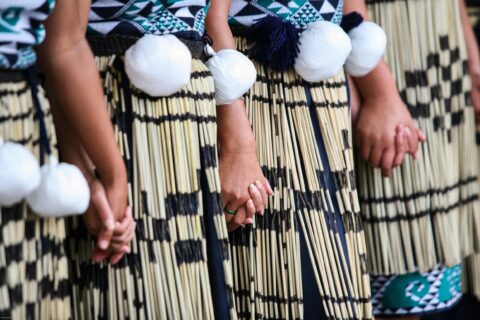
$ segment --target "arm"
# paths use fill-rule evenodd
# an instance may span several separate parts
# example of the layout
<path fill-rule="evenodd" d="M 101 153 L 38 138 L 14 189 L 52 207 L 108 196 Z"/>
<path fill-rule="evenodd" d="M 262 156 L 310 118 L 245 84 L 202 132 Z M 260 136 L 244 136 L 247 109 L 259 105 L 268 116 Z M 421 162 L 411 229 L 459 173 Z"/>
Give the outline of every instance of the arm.
<path fill-rule="evenodd" d="M 266 202 L 267 194 L 274 194 L 261 170 L 256 157 L 256 145 L 252 130 L 249 123 L 243 100 L 240 99 L 230 105 L 217 107 L 217 115 L 220 175 L 222 188 L 222 197 L 224 206 L 231 210 L 239 210 L 234 216 L 226 215 L 228 229 L 232 230 L 243 224 L 252 223 L 252 216 L 257 212 L 263 212 Z M 206 28 L 213 41 L 213 46 L 216 51 L 223 49 L 236 49 L 236 45 L 228 23 L 228 13 L 230 6 L 230 0 L 213 0 L 206 18 Z"/>
<path fill-rule="evenodd" d="M 51 103 L 58 134 L 60 147 L 65 160 L 73 163 L 80 167 L 92 183 L 91 169 L 95 167 L 99 171 L 103 184 L 107 191 L 109 206 L 115 216 L 107 215 L 97 218 L 97 224 L 103 222 L 104 231 L 103 236 L 99 240 L 99 247 L 105 249 L 109 245 L 113 232 L 112 226 L 125 215 L 127 198 L 127 187 L 125 167 L 117 147 L 105 104 L 98 74 L 93 57 L 85 38 L 86 16 L 90 3 L 59 0 L 53 13 L 46 22 L 47 36 L 44 43 L 38 48 L 39 65 L 46 74 L 46 87 Z M 92 201 L 96 201 L 95 196 Z"/>
<path fill-rule="evenodd" d="M 386 63 L 382 60 L 376 68 L 364 77 L 354 77 L 352 81 L 359 93 L 361 101 L 355 125 L 355 139 L 362 158 L 370 163 L 374 167 L 382 167 L 382 173 L 386 176 L 390 175 L 393 167 L 401 164 L 407 151 L 416 157 L 419 140 L 424 140 L 424 136 L 416 129 L 411 116 L 399 95 L 395 81 Z M 346 0 L 344 4 L 344 15 L 357 10 L 366 20 L 368 18 L 365 3 L 361 1 Z M 375 127 L 370 123 L 377 123 Z"/>
<path fill-rule="evenodd" d="M 480 123 L 480 55 L 478 46 L 473 29 L 468 17 L 468 13 L 465 4 L 464 0 L 460 0 L 460 11 L 462 23 L 467 49 L 468 59 L 469 73 L 471 77 L 472 83 L 472 91 L 471 95 L 472 99 L 472 103 L 474 107 L 476 115 L 476 120 L 477 124 Z"/>

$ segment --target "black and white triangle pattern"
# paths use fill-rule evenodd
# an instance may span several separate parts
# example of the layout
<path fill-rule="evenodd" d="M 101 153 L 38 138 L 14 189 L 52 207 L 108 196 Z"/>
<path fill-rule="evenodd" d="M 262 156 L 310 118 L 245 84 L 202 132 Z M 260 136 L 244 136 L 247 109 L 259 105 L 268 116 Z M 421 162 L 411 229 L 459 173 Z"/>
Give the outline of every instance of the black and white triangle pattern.
<path fill-rule="evenodd" d="M 136 36 L 140 36 L 144 34 L 155 34 L 159 35 L 183 33 L 184 34 L 191 34 L 194 39 L 202 36 L 204 32 L 204 21 L 207 8 L 208 10 L 209 0 L 93 0 L 89 19 L 88 34 L 106 35 L 117 34 Z"/>
<path fill-rule="evenodd" d="M 341 22 L 343 5 L 343 0 L 232 0 L 230 15 L 230 24 L 237 26 L 250 26 L 266 16 L 277 16 L 291 23 L 301 30 L 309 24 L 318 20 L 330 21 L 338 24 Z"/>

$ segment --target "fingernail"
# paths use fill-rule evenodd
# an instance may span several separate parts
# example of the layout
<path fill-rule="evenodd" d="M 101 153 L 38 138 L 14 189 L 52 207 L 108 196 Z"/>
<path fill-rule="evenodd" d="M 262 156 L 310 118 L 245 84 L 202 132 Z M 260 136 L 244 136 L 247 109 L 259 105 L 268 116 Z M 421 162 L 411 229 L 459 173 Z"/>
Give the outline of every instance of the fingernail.
<path fill-rule="evenodd" d="M 98 244 L 99 248 L 103 250 L 106 250 L 108 247 L 108 241 L 104 240 L 100 240 Z"/>
<path fill-rule="evenodd" d="M 249 199 L 247 202 L 247 206 L 250 207 L 254 207 L 254 204 L 252 199 Z"/>
<path fill-rule="evenodd" d="M 255 183 L 256 186 L 258 187 L 262 187 L 262 185 L 260 181 L 258 179 Z"/>
<path fill-rule="evenodd" d="M 255 190 L 255 185 L 253 184 L 252 183 L 249 187 L 250 191 L 254 192 Z"/>
<path fill-rule="evenodd" d="M 258 213 L 262 216 L 264 216 L 265 212 L 265 210 L 262 210 Z"/>

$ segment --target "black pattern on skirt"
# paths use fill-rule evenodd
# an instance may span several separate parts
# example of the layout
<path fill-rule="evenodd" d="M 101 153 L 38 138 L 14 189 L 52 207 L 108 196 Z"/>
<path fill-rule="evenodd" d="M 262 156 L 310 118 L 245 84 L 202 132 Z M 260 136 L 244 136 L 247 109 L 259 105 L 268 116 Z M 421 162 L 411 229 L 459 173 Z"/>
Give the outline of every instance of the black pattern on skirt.
<path fill-rule="evenodd" d="M 124 72 L 123 57 L 113 55 L 96 58 L 104 85 L 106 99 L 119 146 L 128 170 L 129 198 L 137 225 L 136 233 L 131 252 L 115 267 L 105 264 L 92 264 L 90 258 L 93 242 L 86 234 L 85 228 L 81 220 L 75 218 L 70 225 L 70 247 L 71 271 L 75 318 L 117 319 L 199 319 L 226 318 L 228 314 L 235 315 L 234 310 L 228 242 L 228 237 L 221 206 L 217 159 L 216 107 L 214 101 L 213 80 L 201 60 L 193 59 L 191 81 L 185 88 L 169 97 L 152 98 L 131 86 Z M 221 256 L 214 271 L 209 263 L 211 250 Z M 225 314 L 216 313 L 218 296 L 225 300 Z"/>
<path fill-rule="evenodd" d="M 480 253 L 476 253 L 466 258 L 463 265 L 463 285 L 464 291 L 474 296 L 480 301 Z M 480 2 L 476 0 L 467 1 L 468 9 L 469 16 L 472 22 L 477 23 L 480 21 Z M 480 128 L 477 124 L 476 138 L 477 146 L 477 153 L 479 157 L 479 168 L 480 166 Z M 477 28 L 480 28 L 480 25 L 477 25 Z"/>
<path fill-rule="evenodd" d="M 368 1 L 369 17 L 383 27 L 390 40 L 385 57 L 392 70 L 401 94 L 417 125 L 427 137 L 427 142 L 421 145 L 416 162 L 408 156 L 401 167 L 394 169 L 392 178 L 383 178 L 379 169 L 373 169 L 359 159 L 359 190 L 368 248 L 371 259 L 369 267 L 374 274 L 385 275 L 430 270 L 440 263 L 450 266 L 460 263 L 462 258 L 480 248 L 480 211 L 477 155 L 475 151 L 474 116 L 470 98 L 471 83 L 468 75 L 464 37 L 461 28 L 458 2 L 447 0 L 430 1 L 414 0 L 380 1 Z"/>
<path fill-rule="evenodd" d="M 372 317 L 370 299 L 369 279 L 366 267 L 365 245 L 356 191 L 350 132 L 351 127 L 347 99 L 347 90 L 343 72 L 325 82 L 308 84 L 291 70 L 283 73 L 274 72 L 256 64 L 258 74 L 257 81 L 244 98 L 248 114 L 257 141 L 257 154 L 264 173 L 275 190 L 275 195 L 270 198 L 264 216 L 256 216 L 255 226 L 242 228 L 230 234 L 234 275 L 234 288 L 239 318 L 278 319 L 301 319 L 314 309 L 318 318 L 322 318 L 319 308 L 323 307 L 327 319 L 368 319 Z M 304 310 L 304 284 L 302 279 L 305 266 L 300 262 L 302 246 L 306 251 L 314 273 L 307 286 L 313 286 L 319 298 L 315 306 L 306 306 L 311 310 Z M 246 49 L 245 40 L 237 37 L 237 46 L 242 50 Z M 305 245 L 301 245 L 301 235 L 305 240 Z"/>
<path fill-rule="evenodd" d="M 24 201 L 11 207 L 0 207 L 0 318 L 23 319 L 70 319 L 70 304 L 68 266 L 65 254 L 65 226 L 64 219 L 42 219 L 32 213 Z M 23 80 L 6 82 L 0 81 L 0 136 L 5 141 L 10 141 L 22 144 L 30 150 L 40 160 L 39 123 L 32 97 L 32 88 Z M 44 120 L 48 125 L 48 137 L 52 146 L 56 143 L 48 103 L 42 96 L 38 97 L 44 112 Z"/>

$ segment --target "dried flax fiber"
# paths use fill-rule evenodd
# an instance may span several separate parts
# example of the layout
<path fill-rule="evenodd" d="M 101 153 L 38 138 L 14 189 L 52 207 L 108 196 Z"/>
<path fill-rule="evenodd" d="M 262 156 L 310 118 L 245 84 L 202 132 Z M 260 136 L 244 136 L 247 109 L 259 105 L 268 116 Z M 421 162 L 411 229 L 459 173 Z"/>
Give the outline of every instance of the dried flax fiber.
<path fill-rule="evenodd" d="M 322 304 L 327 317 L 333 319 L 372 319 L 369 278 L 366 268 L 365 243 L 359 212 L 350 137 L 350 120 L 345 79 L 343 72 L 324 82 L 307 84 L 292 70 L 281 73 L 270 70 L 256 64 L 258 74 L 257 81 L 244 98 L 248 114 L 257 142 L 257 155 L 265 175 L 275 187 L 275 195 L 269 199 L 268 207 L 264 216 L 257 216 L 255 226 L 242 228 L 230 234 L 233 265 L 235 300 L 239 318 L 288 319 L 300 319 L 304 316 L 302 273 L 300 254 L 300 232 L 303 232 L 316 283 L 321 297 L 316 309 Z M 239 49 L 244 51 L 247 47 L 244 39 L 239 36 L 236 40 Z"/>
<path fill-rule="evenodd" d="M 23 201 L 10 207 L 0 207 L 0 318 L 23 319 L 67 319 L 71 318 L 70 305 L 71 301 L 68 289 L 68 267 L 64 244 L 66 235 L 64 219 L 42 219 L 30 211 L 27 204 Z M 11 141 L 24 145 L 40 160 L 39 118 L 34 103 L 32 90 L 25 80 L 14 81 L 0 81 L 0 136 L 5 141 Z M 52 128 L 52 121 L 47 101 L 39 94 L 39 100 L 45 115 L 43 119 L 46 123 L 48 128 Z M 52 129 L 47 133 L 51 146 L 55 145 L 55 134 Z"/>
<path fill-rule="evenodd" d="M 382 26 L 388 35 L 389 43 L 385 57 L 397 82 L 402 98 L 406 103 L 417 125 L 427 137 L 428 142 L 421 145 L 416 162 L 408 157 L 401 167 L 395 169 L 391 178 L 382 178 L 380 170 L 372 168 L 359 160 L 359 189 L 362 217 L 364 222 L 369 256 L 369 268 L 374 275 L 404 274 L 409 272 L 430 270 L 439 264 L 456 265 L 466 256 L 479 249 L 480 212 L 478 172 L 478 156 L 475 150 L 474 123 L 474 114 L 469 95 L 471 85 L 467 70 L 467 57 L 457 1 L 443 0 L 396 0 L 392 1 L 372 0 L 368 2 L 369 18 Z"/>
<path fill-rule="evenodd" d="M 118 319 L 214 319 L 214 311 L 207 259 L 206 227 L 214 228 L 219 240 L 215 243 L 221 248 L 225 286 L 224 296 L 232 296 L 232 282 L 229 255 L 228 238 L 220 201 L 220 188 L 217 163 L 216 108 L 214 100 L 213 81 L 207 69 L 199 59 L 193 59 L 191 81 L 184 89 L 168 97 L 153 98 L 131 87 L 125 74 L 122 55 L 107 55 L 96 58 L 103 82 L 107 103 L 114 127 L 117 141 L 127 166 L 129 178 L 129 198 L 137 224 L 136 235 L 131 247 L 132 251 L 118 266 L 92 264 L 89 260 L 93 244 L 92 240 L 84 236 L 84 225 L 78 220 L 72 221 L 72 240 L 70 244 L 71 263 L 75 318 Z M 235 318 L 233 298 L 230 297 L 230 314 Z"/>

